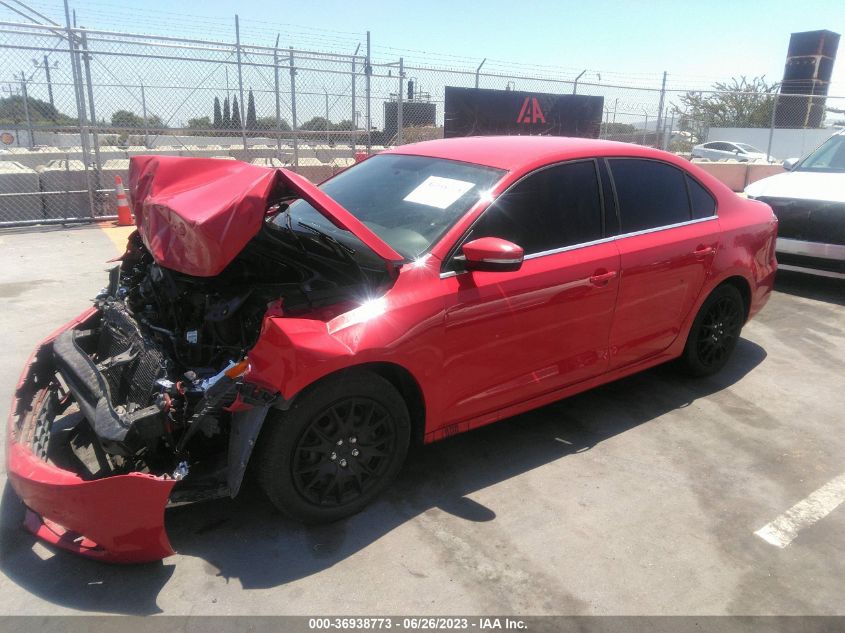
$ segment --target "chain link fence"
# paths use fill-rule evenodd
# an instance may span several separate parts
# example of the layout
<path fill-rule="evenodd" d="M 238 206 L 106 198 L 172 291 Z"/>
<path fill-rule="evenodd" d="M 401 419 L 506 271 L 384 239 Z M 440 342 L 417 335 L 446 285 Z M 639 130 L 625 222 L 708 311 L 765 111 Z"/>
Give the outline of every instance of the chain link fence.
<path fill-rule="evenodd" d="M 604 109 L 599 138 L 651 146 L 704 160 L 748 160 L 732 151 L 715 149 L 705 156 L 697 146 L 741 142 L 760 150 L 763 162 L 772 164 L 810 152 L 845 123 L 845 98 L 778 94 L 776 85 L 750 91 L 681 90 L 673 86 L 630 86 L 601 80 L 600 73 L 584 72 L 575 79 L 486 70 L 435 66 L 372 54 L 368 33 L 356 51 L 342 54 L 311 51 L 242 42 L 237 22 L 232 41 L 223 42 L 122 33 L 43 24 L 0 23 L 0 226 L 97 220 L 114 216 L 115 176 L 126 180 L 130 157 L 141 154 L 215 157 L 290 168 L 318 183 L 352 164 L 358 152 L 375 153 L 389 146 L 443 137 L 446 86 L 602 96 Z"/>

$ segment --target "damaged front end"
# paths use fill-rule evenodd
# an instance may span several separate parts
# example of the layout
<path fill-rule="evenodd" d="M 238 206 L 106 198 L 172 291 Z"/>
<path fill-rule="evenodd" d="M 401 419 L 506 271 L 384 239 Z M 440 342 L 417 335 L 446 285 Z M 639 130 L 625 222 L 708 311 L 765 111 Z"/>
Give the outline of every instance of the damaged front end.
<path fill-rule="evenodd" d="M 266 316 L 296 315 L 322 320 L 347 309 L 354 297 L 381 291 L 391 281 L 391 267 L 372 270 L 350 263 L 351 255 L 323 236 L 280 229 L 270 221 L 291 200 L 304 198 L 340 226 L 355 226 L 355 220 L 322 193 L 297 177 L 246 165 L 228 167 L 198 159 L 144 158 L 132 164 L 131 177 L 139 230 L 130 237 L 126 251 L 91 308 L 44 341 L 28 362 L 15 394 L 7 437 L 7 466 L 12 485 L 28 509 L 25 527 L 46 541 L 88 557 L 123 563 L 153 561 L 173 553 L 163 526 L 165 506 L 236 495 L 264 419 L 271 407 L 286 408 L 282 395 L 246 382 L 250 351 L 258 340 Z M 230 191 L 241 189 L 244 194 L 233 198 Z"/>

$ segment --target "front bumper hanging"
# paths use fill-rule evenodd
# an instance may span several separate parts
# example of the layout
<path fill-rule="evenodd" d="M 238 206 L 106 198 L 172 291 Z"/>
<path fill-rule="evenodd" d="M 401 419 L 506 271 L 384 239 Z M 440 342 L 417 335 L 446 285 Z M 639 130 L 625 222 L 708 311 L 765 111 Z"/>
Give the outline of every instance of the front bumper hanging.
<path fill-rule="evenodd" d="M 47 461 L 44 446 L 49 439 L 49 429 L 39 428 L 39 419 L 43 408 L 49 405 L 47 384 L 43 382 L 44 363 L 52 362 L 52 343 L 58 335 L 95 317 L 97 310 L 92 308 L 61 328 L 42 343 L 29 359 L 17 387 L 8 424 L 6 451 L 8 473 L 11 485 L 28 509 L 24 526 L 38 537 L 59 547 L 90 558 L 117 563 L 136 563 L 154 561 L 173 554 L 164 526 L 164 511 L 176 480 L 142 473 L 132 473 L 89 480 Z"/>

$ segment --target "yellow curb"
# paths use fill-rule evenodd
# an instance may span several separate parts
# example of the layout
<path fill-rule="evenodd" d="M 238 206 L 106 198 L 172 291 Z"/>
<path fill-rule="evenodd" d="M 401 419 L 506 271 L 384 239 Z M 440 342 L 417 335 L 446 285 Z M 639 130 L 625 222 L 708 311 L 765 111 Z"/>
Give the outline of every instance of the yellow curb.
<path fill-rule="evenodd" d="M 133 225 L 129 226 L 118 226 L 111 222 L 103 222 L 98 225 L 114 245 L 118 254 L 123 254 L 126 249 L 126 245 L 128 237 L 137 228 Z"/>

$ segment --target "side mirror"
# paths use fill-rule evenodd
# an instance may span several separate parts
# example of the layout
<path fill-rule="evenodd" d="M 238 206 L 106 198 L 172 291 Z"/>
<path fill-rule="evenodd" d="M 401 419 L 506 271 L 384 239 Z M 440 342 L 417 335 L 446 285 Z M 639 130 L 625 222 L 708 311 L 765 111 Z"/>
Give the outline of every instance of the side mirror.
<path fill-rule="evenodd" d="M 783 160 L 783 166 L 786 171 L 792 171 L 800 160 L 799 158 L 791 158 Z"/>
<path fill-rule="evenodd" d="M 468 242 L 461 247 L 467 270 L 507 272 L 519 270 L 522 264 L 524 256 L 523 248 L 504 239 L 492 237 L 484 237 Z"/>

